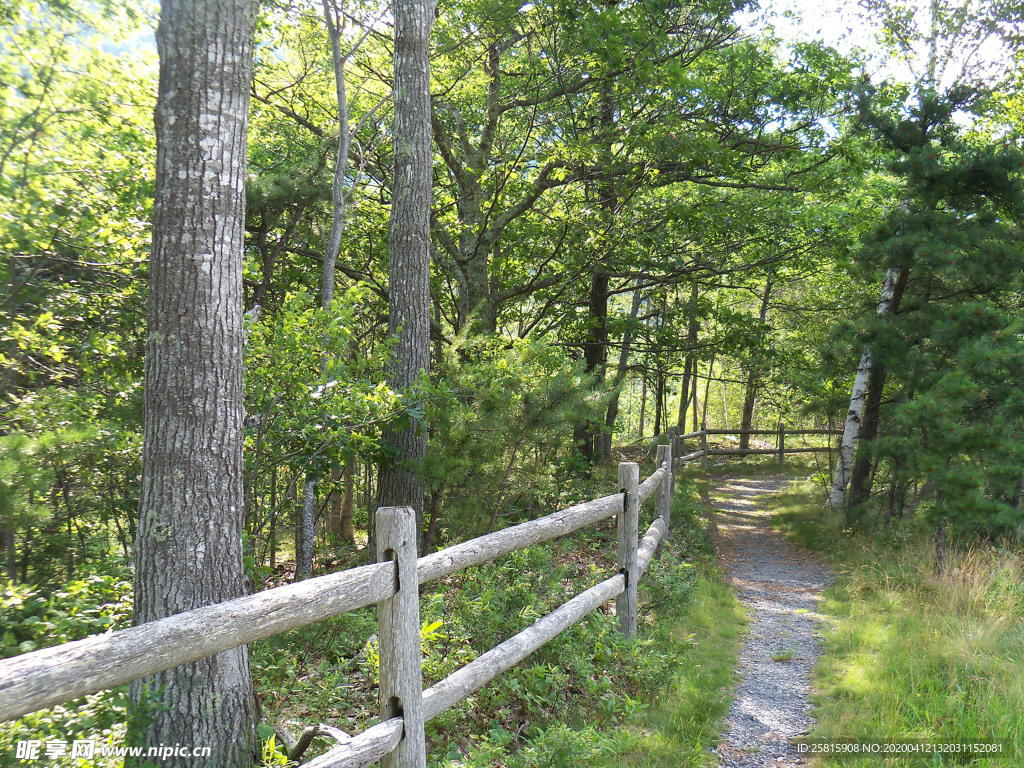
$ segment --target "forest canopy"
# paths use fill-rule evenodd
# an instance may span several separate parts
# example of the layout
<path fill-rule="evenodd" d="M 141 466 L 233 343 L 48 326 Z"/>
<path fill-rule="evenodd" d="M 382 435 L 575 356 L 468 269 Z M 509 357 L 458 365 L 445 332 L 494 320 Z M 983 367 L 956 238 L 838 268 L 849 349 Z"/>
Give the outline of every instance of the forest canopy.
<path fill-rule="evenodd" d="M 883 334 L 892 371 L 880 400 L 884 424 L 869 461 L 876 489 L 887 487 L 896 509 L 920 483 L 938 484 L 942 505 L 971 506 L 970 525 L 1000 532 L 1019 526 L 1020 421 L 1011 371 L 1018 370 L 1020 106 L 1014 67 L 944 92 L 940 65 L 904 50 L 923 76 L 916 82 L 866 82 L 864 64 L 820 43 L 788 43 L 737 24 L 737 3 L 574 5 L 485 2 L 439 7 L 431 41 L 431 121 L 434 145 L 430 296 L 432 373 L 417 396 L 387 388 L 387 224 L 394 160 L 391 145 L 390 11 L 370 5 L 329 6 L 330 28 L 319 4 L 264 4 L 258 18 L 247 167 L 244 272 L 246 326 L 246 508 L 255 564 L 272 566 L 306 478 L 315 478 L 317 547 L 354 541 L 375 496 L 376 467 L 390 455 L 384 430 L 412 421 L 430 434 L 428 457 L 417 470 L 426 481 L 430 546 L 451 526 L 493 526 L 505 515 L 551 505 L 549 493 L 621 444 L 706 421 L 719 426 L 840 423 L 859 352 L 872 335 Z M 65 579 L 114 551 L 130 556 L 138 495 L 142 358 L 153 177 L 156 58 L 147 34 L 156 14 L 111 2 L 86 8 L 28 2 L 10 5 L 3 57 L 2 225 L 4 571 L 17 582 Z M 871 318 L 884 271 L 914 261 L 905 311 L 892 321 Z M 337 232 L 334 300 L 319 307 L 333 224 Z M 886 34 L 899 43 L 930 34 L 921 24 L 899 30 L 887 15 Z M 498 365 L 518 378 L 489 394 Z M 459 508 L 464 497 L 486 512 L 482 521 Z M 959 428 L 979 434 L 948 443 Z"/>
<path fill-rule="evenodd" d="M 755 7 L 741 2 L 529 3 L 483 0 L 439 4 L 430 39 L 431 199 L 429 213 L 429 367 L 400 387 L 392 376 L 401 348 L 388 305 L 403 288 L 389 273 L 389 225 L 396 171 L 392 11 L 378 3 L 263 2 L 256 18 L 244 184 L 244 541 L 251 584 L 273 572 L 309 575 L 345 552 L 365 551 L 381 480 L 400 453 L 396 435 L 425 437 L 423 455 L 397 463 L 422 486 L 421 545 L 425 550 L 578 500 L 594 468 L 675 428 L 843 427 L 855 374 L 864 372 L 866 406 L 846 507 L 850 524 L 890 523 L 911 509 L 923 524 L 988 536 L 1021 534 L 1024 481 L 1021 193 L 1020 9 L 1011 3 L 934 4 L 931 16 L 890 2 L 868 2 L 864 23 L 916 79 L 887 79 L 865 51 L 842 52 L 820 41 L 793 42 L 746 21 Z M 5 24 L 0 51 L 0 317 L 0 529 L 4 575 L 14 584 L 59 584 L 133 557 L 140 499 L 144 354 L 157 138 L 153 123 L 159 62 L 151 40 L 158 9 L 109 1 L 85 5 L 14 0 L 0 7 Z"/>

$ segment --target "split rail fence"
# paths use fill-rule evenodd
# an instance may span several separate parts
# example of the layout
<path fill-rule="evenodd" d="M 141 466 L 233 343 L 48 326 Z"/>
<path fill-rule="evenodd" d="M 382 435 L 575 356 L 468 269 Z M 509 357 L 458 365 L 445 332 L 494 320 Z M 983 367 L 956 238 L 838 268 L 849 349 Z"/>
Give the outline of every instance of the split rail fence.
<path fill-rule="evenodd" d="M 675 458 L 674 466 L 699 459 L 705 467 L 709 456 L 775 455 L 784 464 L 786 454 L 822 452 L 829 452 L 835 450 L 827 446 L 806 447 L 808 446 L 786 447 L 786 436 L 834 436 L 843 434 L 843 430 L 815 429 L 788 429 L 782 424 L 775 430 L 737 430 L 707 429 L 706 423 L 701 430 L 677 435 L 675 428 L 669 430 L 668 434 Z M 776 448 L 709 448 L 707 437 L 713 435 L 727 435 L 772 436 L 776 438 Z M 700 439 L 700 449 L 692 452 L 686 452 L 684 442 L 692 439 Z"/>
<path fill-rule="evenodd" d="M 376 519 L 378 562 L 185 612 L 149 623 L 32 652 L 0 662 L 0 721 L 13 719 L 249 643 L 370 605 L 378 605 L 381 722 L 353 738 L 326 726 L 319 732 L 339 739 L 338 746 L 305 764 L 308 768 L 356 768 L 382 760 L 385 768 L 426 768 L 424 724 L 463 699 L 614 597 L 621 631 L 631 639 L 637 633 L 637 586 L 668 532 L 673 481 L 672 446 L 658 447 L 656 470 L 641 483 L 637 463 L 618 464 L 618 492 L 417 558 L 415 515 L 410 507 L 379 508 Z M 616 515 L 618 574 L 579 594 L 526 629 L 488 651 L 427 690 L 422 689 L 419 586 L 532 545 L 556 538 Z M 656 494 L 656 518 L 641 540 L 639 536 L 639 510 L 642 503 Z M 304 742 L 316 731 L 306 730 Z"/>

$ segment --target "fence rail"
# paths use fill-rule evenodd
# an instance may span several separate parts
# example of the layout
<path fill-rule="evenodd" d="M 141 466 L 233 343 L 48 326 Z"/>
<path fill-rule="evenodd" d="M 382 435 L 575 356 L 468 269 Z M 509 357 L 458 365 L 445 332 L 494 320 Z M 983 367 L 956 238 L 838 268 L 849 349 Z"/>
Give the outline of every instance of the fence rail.
<path fill-rule="evenodd" d="M 313 768 L 360 768 L 381 760 L 386 768 L 426 768 L 424 723 L 454 705 L 614 597 L 621 631 L 629 638 L 637 634 L 637 584 L 661 548 L 669 529 L 673 473 L 672 446 L 658 446 L 656 471 L 640 484 L 637 463 L 619 464 L 619 491 L 416 559 L 415 513 L 411 508 L 391 507 L 377 510 L 378 563 L 283 586 L 123 630 L 95 636 L 0 661 L 0 721 L 9 720 L 261 639 L 373 604 L 378 605 L 381 722 L 305 764 Z M 488 651 L 427 690 L 423 691 L 418 586 L 525 547 L 559 537 L 615 515 L 617 519 L 618 573 L 579 594 L 516 635 Z M 656 519 L 640 539 L 638 522 L 640 505 L 656 493 Z"/>
<path fill-rule="evenodd" d="M 701 430 L 677 435 L 675 428 L 669 430 L 668 434 L 674 458 L 673 466 L 678 466 L 690 461 L 699 460 L 705 466 L 709 456 L 777 455 L 783 463 L 787 454 L 825 452 L 834 450 L 828 446 L 814 447 L 786 447 L 786 437 L 815 435 L 839 436 L 843 434 L 842 430 L 818 429 L 789 429 L 780 424 L 779 428 L 775 430 L 707 429 L 705 424 Z M 710 448 L 707 441 L 708 436 L 725 436 L 723 435 L 773 436 L 777 438 L 776 448 Z M 698 451 L 685 452 L 684 445 L 685 441 L 700 438 L 701 446 Z"/>

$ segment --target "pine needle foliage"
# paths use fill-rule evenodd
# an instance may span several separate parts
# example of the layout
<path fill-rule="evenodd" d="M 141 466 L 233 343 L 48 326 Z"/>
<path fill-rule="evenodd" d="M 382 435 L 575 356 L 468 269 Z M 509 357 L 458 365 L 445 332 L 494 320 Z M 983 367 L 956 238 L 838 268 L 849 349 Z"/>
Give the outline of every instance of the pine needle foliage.
<path fill-rule="evenodd" d="M 976 534 L 995 535 L 1022 530 L 1020 483 L 1024 466 L 1024 398 L 1019 381 L 1024 365 L 1024 334 L 1020 317 L 1024 292 L 1024 155 L 1013 141 L 985 140 L 964 130 L 953 117 L 970 103 L 974 95 L 962 89 L 941 94 L 923 90 L 912 108 L 885 109 L 872 94 L 866 94 L 860 107 L 863 124 L 889 158 L 889 170 L 904 181 L 904 200 L 864 241 L 856 262 L 863 278 L 877 283 L 884 270 L 899 269 L 905 277 L 905 287 L 897 312 L 884 316 L 870 315 L 851 328 L 858 346 L 868 345 L 888 376 L 880 407 L 880 428 L 877 438 L 862 447 L 875 459 L 873 492 L 886 519 L 901 515 L 914 496 L 933 523 Z"/>

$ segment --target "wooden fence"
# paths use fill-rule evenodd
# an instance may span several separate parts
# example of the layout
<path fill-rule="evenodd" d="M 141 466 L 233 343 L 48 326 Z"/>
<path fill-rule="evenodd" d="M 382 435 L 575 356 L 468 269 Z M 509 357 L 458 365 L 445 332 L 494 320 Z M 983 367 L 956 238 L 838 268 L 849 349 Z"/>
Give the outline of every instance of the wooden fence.
<path fill-rule="evenodd" d="M 709 430 L 704 423 L 702 430 L 678 435 L 675 429 L 670 429 L 668 434 L 675 466 L 698 459 L 705 467 L 709 456 L 775 455 L 784 464 L 786 454 L 822 452 L 828 452 L 834 450 L 828 446 L 812 447 L 801 446 L 787 448 L 785 442 L 787 436 L 826 435 L 830 436 L 843 434 L 842 430 L 814 429 L 788 429 L 782 424 L 775 430 Z M 776 448 L 709 448 L 707 438 L 712 435 L 729 435 L 772 436 L 776 438 Z M 692 452 L 686 452 L 684 442 L 692 439 L 700 439 L 700 449 Z"/>
<path fill-rule="evenodd" d="M 673 473 L 671 445 L 658 447 L 656 471 L 641 483 L 637 463 L 621 463 L 618 468 L 618 492 L 417 558 L 415 515 L 410 507 L 381 508 L 377 512 L 377 563 L 286 585 L 130 628 L 35 651 L 0 662 L 0 721 L 16 718 L 252 642 L 372 604 L 378 604 L 381 722 L 352 738 L 333 728 L 323 727 L 318 733 L 338 738 L 339 746 L 305 764 L 311 768 L 356 768 L 381 760 L 387 768 L 425 768 L 426 762 L 424 723 L 463 699 L 614 597 L 620 629 L 630 639 L 637 634 L 637 584 L 658 552 L 669 528 Z M 430 688 L 422 689 L 419 586 L 525 547 L 559 537 L 612 516 L 617 516 L 618 574 L 577 595 L 523 631 L 495 647 Z M 656 493 L 656 520 L 639 539 L 639 506 Z M 309 728 L 303 736 L 306 743 L 318 731 Z"/>

